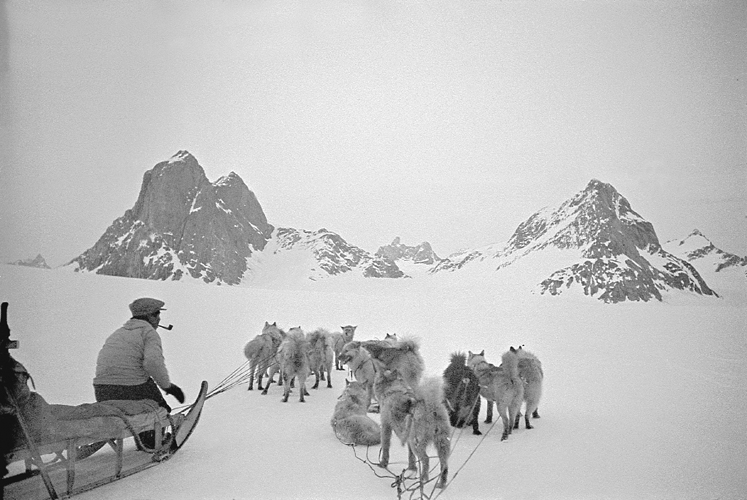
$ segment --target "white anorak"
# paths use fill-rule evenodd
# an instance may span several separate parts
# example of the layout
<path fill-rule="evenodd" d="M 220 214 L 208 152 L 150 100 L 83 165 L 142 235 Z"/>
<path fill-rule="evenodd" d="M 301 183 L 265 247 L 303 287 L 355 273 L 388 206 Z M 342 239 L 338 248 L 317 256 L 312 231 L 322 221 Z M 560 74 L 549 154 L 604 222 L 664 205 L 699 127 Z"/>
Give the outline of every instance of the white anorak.
<path fill-rule="evenodd" d="M 95 378 L 92 382 L 96 385 L 122 385 L 126 386 L 143 384 L 151 377 L 161 389 L 168 389 L 171 383 L 164 359 L 161 338 L 148 321 L 137 319 L 131 319 L 107 338 L 98 355 Z"/>

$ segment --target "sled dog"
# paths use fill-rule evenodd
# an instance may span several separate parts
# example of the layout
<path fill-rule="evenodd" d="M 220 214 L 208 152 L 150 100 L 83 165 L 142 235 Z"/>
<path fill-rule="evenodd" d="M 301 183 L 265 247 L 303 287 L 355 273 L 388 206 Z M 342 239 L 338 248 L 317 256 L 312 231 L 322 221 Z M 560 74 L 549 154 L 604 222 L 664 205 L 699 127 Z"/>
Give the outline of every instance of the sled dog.
<path fill-rule="evenodd" d="M 346 382 L 346 386 L 335 407 L 331 421 L 331 425 L 336 435 L 344 444 L 367 445 L 378 445 L 381 441 L 381 429 L 379 424 L 367 416 L 367 410 L 371 402 L 369 393 L 363 383 L 355 382 Z"/>
<path fill-rule="evenodd" d="M 426 447 L 432 443 L 436 448 L 440 464 L 440 473 L 436 486 L 443 488 L 446 484 L 448 473 L 448 459 L 450 452 L 450 432 L 449 417 L 443 403 L 442 377 L 428 377 L 419 385 L 413 388 L 407 384 L 402 376 L 395 370 L 386 369 L 378 372 L 376 376 L 375 391 L 380 403 L 381 426 L 381 454 L 380 467 L 387 467 L 389 463 L 392 430 L 396 433 L 402 444 L 408 446 L 408 469 L 417 471 L 416 456 L 420 463 L 420 484 L 428 483 L 430 466 Z"/>
<path fill-rule="evenodd" d="M 344 370 L 343 365 L 344 364 L 339 358 L 341 352 L 345 344 L 353 341 L 355 330 L 358 326 L 349 325 L 341 327 L 342 332 L 330 333 L 331 340 L 331 344 L 333 348 L 335 356 L 335 366 L 336 370 Z"/>
<path fill-rule="evenodd" d="M 296 377 L 298 382 L 299 396 L 299 402 L 305 402 L 305 397 L 308 393 L 305 386 L 305 382 L 309 374 L 309 362 L 308 357 L 309 345 L 303 332 L 300 327 L 295 327 L 290 329 L 287 335 L 279 347 L 277 356 L 284 387 L 284 393 L 282 401 L 287 402 L 289 397 L 291 380 Z"/>
<path fill-rule="evenodd" d="M 524 391 L 525 411 L 524 416 L 525 422 L 525 426 L 528 430 L 533 428 L 529 420 L 531 414 L 532 418 L 539 418 L 538 407 L 542 392 L 542 387 L 544 375 L 541 362 L 535 355 L 521 347 L 515 349 L 518 359 L 518 367 L 519 375 L 524 384 Z M 518 413 L 514 428 L 518 429 L 519 427 L 521 413 Z"/>
<path fill-rule="evenodd" d="M 315 374 L 316 378 L 315 384 L 311 387 L 316 390 L 319 385 L 319 381 L 325 379 L 325 373 L 326 371 L 327 387 L 332 389 L 331 376 L 331 372 L 334 354 L 330 341 L 329 332 L 323 329 L 319 329 L 308 334 L 306 338 L 309 344 L 309 361 L 310 371 Z"/>
<path fill-rule="evenodd" d="M 266 321 L 261 334 L 245 344 L 243 353 L 249 362 L 249 368 L 250 372 L 248 390 L 253 390 L 253 386 L 255 375 L 257 379 L 257 389 L 262 391 L 262 379 L 269 366 L 274 362 L 277 351 L 285 335 L 283 331 L 277 327 L 276 323 L 270 324 Z"/>
<path fill-rule="evenodd" d="M 472 426 L 473 434 L 478 435 L 482 434 L 479 429 L 479 415 L 481 402 L 480 397 L 480 382 L 473 370 L 466 365 L 466 356 L 462 351 L 451 355 L 450 363 L 444 371 L 444 401 L 449 414 L 450 422 L 453 427 L 461 428 L 468 425 Z"/>
<path fill-rule="evenodd" d="M 387 333 L 384 340 L 393 346 L 399 341 L 396 333 L 393 334 Z"/>
<path fill-rule="evenodd" d="M 370 400 L 374 399 L 373 388 L 375 380 L 375 366 L 370 354 L 366 349 L 361 346 L 361 342 L 357 341 L 353 341 L 345 344 L 338 358 L 342 363 L 347 365 L 356 381 L 360 382 L 366 389 Z"/>
<path fill-rule="evenodd" d="M 419 351 L 419 343 L 414 339 L 402 339 L 394 345 L 390 345 L 387 341 L 364 341 L 361 344 L 371 355 L 375 361 L 377 371 L 382 369 L 396 370 L 404 379 L 406 384 L 411 387 L 417 387 L 424 369 L 424 363 Z"/>
<path fill-rule="evenodd" d="M 503 354 L 501 366 L 497 367 L 485 361 L 484 352 L 476 355 L 470 352 L 469 366 L 473 369 L 480 381 L 481 389 L 481 395 L 487 400 L 489 419 L 492 415 L 492 405 L 495 400 L 497 410 L 502 420 L 504 428 L 502 440 L 506 440 L 511 433 L 523 400 L 524 386 L 519 376 L 518 369 L 518 357 L 515 350 L 512 346 L 509 351 Z"/>

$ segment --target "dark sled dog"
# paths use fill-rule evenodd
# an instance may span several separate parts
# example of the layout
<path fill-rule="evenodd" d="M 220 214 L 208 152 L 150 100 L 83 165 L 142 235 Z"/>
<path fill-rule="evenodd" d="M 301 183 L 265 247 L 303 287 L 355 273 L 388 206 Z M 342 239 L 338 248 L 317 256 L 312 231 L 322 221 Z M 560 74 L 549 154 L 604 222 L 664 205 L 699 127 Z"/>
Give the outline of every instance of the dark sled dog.
<path fill-rule="evenodd" d="M 361 382 L 348 382 L 335 407 L 331 421 L 331 425 L 338 439 L 345 444 L 366 445 L 378 445 L 381 441 L 381 429 L 379 424 L 367 416 L 367 410 L 371 402 L 369 393 Z"/>
<path fill-rule="evenodd" d="M 449 416 L 443 404 L 443 381 L 441 377 L 429 377 L 414 388 L 407 384 L 404 378 L 396 370 L 382 369 L 376 374 L 375 392 L 380 404 L 381 432 L 381 454 L 380 467 L 387 467 L 389 463 L 392 430 L 396 433 L 403 445 L 408 444 L 408 469 L 417 471 L 416 456 L 420 463 L 420 481 L 422 486 L 429 481 L 429 459 L 426 449 L 430 443 L 435 444 L 440 464 L 440 472 L 436 487 L 445 488 L 448 474 L 448 460 L 450 453 L 450 433 Z"/>
<path fill-rule="evenodd" d="M 468 425 L 472 426 L 473 434 L 478 435 L 482 434 L 479 429 L 479 414 L 481 405 L 480 390 L 480 381 L 473 371 L 466 364 L 466 356 L 462 351 L 451 355 L 450 363 L 444 372 L 444 401 L 449 414 L 450 422 L 453 427 L 462 428 Z"/>
<path fill-rule="evenodd" d="M 470 353 L 469 364 L 479 378 L 481 387 L 481 394 L 487 401 L 489 409 L 489 419 L 492 415 L 492 405 L 495 400 L 498 413 L 501 417 L 504 428 L 502 440 L 506 439 L 511 434 L 523 400 L 524 386 L 518 372 L 518 357 L 515 350 L 512 346 L 502 357 L 502 363 L 500 367 L 496 367 L 485 360 L 483 353 L 477 355 Z"/>
<path fill-rule="evenodd" d="M 285 334 L 275 323 L 271 324 L 265 322 L 262 333 L 244 345 L 244 354 L 249 362 L 249 381 L 248 390 L 253 390 L 253 383 L 256 375 L 257 380 L 257 389 L 262 391 L 262 379 L 269 366 L 274 363 L 276 354 Z"/>

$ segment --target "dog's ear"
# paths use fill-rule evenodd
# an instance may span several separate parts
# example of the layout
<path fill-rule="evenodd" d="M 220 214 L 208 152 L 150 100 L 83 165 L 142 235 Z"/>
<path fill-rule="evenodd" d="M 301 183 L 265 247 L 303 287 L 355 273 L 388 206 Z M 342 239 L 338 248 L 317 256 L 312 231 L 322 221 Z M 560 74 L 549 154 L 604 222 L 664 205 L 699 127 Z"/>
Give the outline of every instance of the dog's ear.
<path fill-rule="evenodd" d="M 480 356 L 484 356 L 485 352 L 484 348 L 479 354 Z"/>
<path fill-rule="evenodd" d="M 517 352 L 515 348 L 512 345 L 510 348 L 510 352 L 515 353 Z"/>

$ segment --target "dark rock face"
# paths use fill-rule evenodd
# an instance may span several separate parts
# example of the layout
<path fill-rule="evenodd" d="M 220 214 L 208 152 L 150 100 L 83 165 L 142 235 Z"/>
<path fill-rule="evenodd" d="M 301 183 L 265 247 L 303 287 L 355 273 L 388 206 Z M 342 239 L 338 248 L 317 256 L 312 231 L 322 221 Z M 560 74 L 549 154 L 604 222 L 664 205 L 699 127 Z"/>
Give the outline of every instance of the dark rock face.
<path fill-rule="evenodd" d="M 373 255 L 355 246 L 349 244 L 337 234 L 324 229 L 313 232 L 288 228 L 278 228 L 275 235 L 279 251 L 304 248 L 312 252 L 319 267 L 332 276 L 350 272 L 356 269 L 360 270 L 364 277 L 387 278 L 399 278 L 405 275 L 392 260 L 380 255 Z"/>
<path fill-rule="evenodd" d="M 213 183 L 209 182 L 197 160 L 186 151 L 180 151 L 169 160 L 160 163 L 144 174 L 141 190 L 135 205 L 111 225 L 95 245 L 70 263 L 77 266 L 76 270 L 93 271 L 99 274 L 162 280 L 179 280 L 186 274 L 209 283 L 238 284 L 246 269 L 246 258 L 254 251 L 263 249 L 274 228 L 268 222 L 256 197 L 236 174 L 232 173 Z"/>
<path fill-rule="evenodd" d="M 36 258 L 30 259 L 32 258 L 20 260 L 8 263 L 14 265 L 44 269 L 50 269 L 50 267 L 45 260 L 41 254 L 37 254 Z"/>
<path fill-rule="evenodd" d="M 441 260 L 435 253 L 428 242 L 424 242 L 416 246 L 409 246 L 402 244 L 399 237 L 396 237 L 390 245 L 383 246 L 378 249 L 376 254 L 385 257 L 394 262 L 399 260 L 410 261 L 416 264 L 433 265 Z"/>

